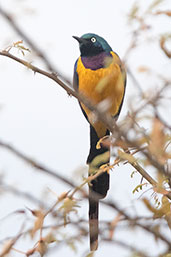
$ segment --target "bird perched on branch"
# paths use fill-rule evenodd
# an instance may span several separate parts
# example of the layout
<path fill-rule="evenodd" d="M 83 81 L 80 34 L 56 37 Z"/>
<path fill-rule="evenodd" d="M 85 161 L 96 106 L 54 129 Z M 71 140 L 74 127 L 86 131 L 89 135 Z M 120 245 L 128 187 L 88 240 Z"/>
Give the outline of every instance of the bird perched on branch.
<path fill-rule="evenodd" d="M 77 60 L 74 67 L 74 76 L 73 83 L 74 89 L 80 93 L 91 102 L 93 106 L 104 108 L 107 114 L 111 115 L 115 120 L 119 115 L 123 102 L 125 92 L 126 80 L 126 73 L 122 63 L 119 57 L 112 49 L 105 39 L 95 34 L 89 33 L 80 37 L 72 36 L 78 41 L 81 55 Z M 110 160 L 110 149 L 102 145 L 101 148 L 97 148 L 97 144 L 100 139 L 111 134 L 105 124 L 96 118 L 86 106 L 80 102 L 80 106 L 85 117 L 90 125 L 90 151 L 87 159 L 87 163 L 89 166 L 89 176 L 95 174 L 102 164 L 108 164 Z M 98 248 L 98 212 L 99 200 L 105 197 L 109 188 L 109 172 L 104 172 L 92 180 L 89 186 L 89 221 L 90 243 L 90 248 L 92 252 Z"/>

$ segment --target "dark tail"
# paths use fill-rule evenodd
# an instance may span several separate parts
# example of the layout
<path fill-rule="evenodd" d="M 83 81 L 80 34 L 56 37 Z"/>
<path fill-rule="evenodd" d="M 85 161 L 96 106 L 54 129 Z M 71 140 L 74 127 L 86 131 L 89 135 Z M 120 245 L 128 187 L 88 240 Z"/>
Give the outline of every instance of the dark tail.
<path fill-rule="evenodd" d="M 97 200 L 92 200 L 91 189 L 89 191 L 89 226 L 90 242 L 90 250 L 93 251 L 97 250 L 98 246 L 98 215 L 99 201 Z"/>
<path fill-rule="evenodd" d="M 91 185 L 89 187 L 89 222 L 90 244 L 90 250 L 93 251 L 97 250 L 98 244 L 98 217 L 99 199 L 101 199 L 105 197 L 109 188 L 109 174 L 106 172 L 104 172 L 95 179 L 91 181 Z M 102 165 L 108 163 L 109 163 L 110 153 L 108 152 L 110 152 L 108 148 L 102 147 L 100 149 L 96 149 L 97 141 L 98 143 L 99 139 L 96 132 L 94 128 L 90 125 L 90 150 L 87 162 L 89 165 L 89 175 L 90 175 L 95 171 Z M 109 131 L 107 130 L 105 135 L 109 135 Z"/>

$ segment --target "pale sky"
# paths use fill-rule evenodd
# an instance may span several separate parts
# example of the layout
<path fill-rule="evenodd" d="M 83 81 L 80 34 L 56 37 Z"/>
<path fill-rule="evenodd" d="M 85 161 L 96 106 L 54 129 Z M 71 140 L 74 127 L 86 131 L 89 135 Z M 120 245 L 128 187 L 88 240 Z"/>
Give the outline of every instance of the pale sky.
<path fill-rule="evenodd" d="M 34 75 L 33 72 L 5 57 L 0 57 L 0 75 L 1 79 L 0 92 L 0 139 L 10 143 L 25 153 L 30 156 L 78 183 L 81 181 L 81 176 L 74 172 L 81 169 L 86 176 L 87 169 L 85 164 L 89 149 L 89 126 L 82 114 L 76 99 L 69 97 L 63 89 L 52 81 L 38 74 Z M 53 0 L 49 1 L 37 0 L 1 0 L 0 4 L 9 12 L 13 14 L 17 22 L 34 41 L 46 54 L 56 67 L 60 71 L 72 80 L 74 62 L 79 55 L 78 45 L 71 35 L 79 36 L 89 32 L 93 32 L 105 38 L 111 46 L 122 58 L 129 46 L 131 26 L 129 26 L 127 16 L 134 0 L 124 1 L 108 0 L 104 1 L 96 0 L 88 0 L 84 1 L 76 0 Z M 3 174 L 5 182 L 22 190 L 30 192 L 39 197 L 45 194 L 45 190 L 49 188 L 58 194 L 71 189 L 60 182 L 41 174 L 7 152 L 0 148 L 0 174 Z M 164 31 L 168 32 L 169 20 L 154 18 L 153 22 L 149 21 L 154 27 L 153 31 L 146 34 L 144 41 L 151 36 L 151 40 L 139 46 L 130 58 L 129 65 L 145 90 L 151 85 L 151 80 L 137 72 L 138 65 L 148 65 L 157 70 L 169 72 L 169 61 L 162 53 L 158 53 L 159 46 L 152 43 L 154 35 L 159 35 Z M 140 182 L 141 176 L 135 175 L 133 179 L 129 176 L 134 170 L 128 165 L 121 165 L 111 172 L 111 187 L 106 199 L 113 199 L 123 208 L 130 212 L 136 211 L 145 215 L 149 214 L 138 199 L 141 194 L 132 194 L 132 190 Z M 1 218 L 18 209 L 22 209 L 26 206 L 30 208 L 37 208 L 34 204 L 8 194 L 2 194 L 0 198 L 1 209 L 0 214 L 0 240 L 5 237 L 17 232 L 22 221 L 20 216 L 14 216 L 1 222 Z M 151 237 L 145 237 L 143 231 L 137 230 L 130 232 L 124 228 L 117 232 L 117 238 L 125 241 L 143 250 L 152 247 L 150 251 L 154 256 L 163 249 L 161 244 L 157 245 Z M 14 33 L 6 22 L 0 16 L 0 50 L 23 38 Z M 101 257 L 105 255 L 124 257 L 129 256 L 129 251 L 116 246 L 102 243 L 94 256 Z M 77 254 L 67 247 L 63 247 L 56 253 L 62 256 L 84 256 L 90 246 L 87 238 L 79 245 Z M 129 109 L 129 103 L 131 95 L 137 95 L 138 91 L 133 86 L 131 80 L 128 76 L 126 95 L 122 111 L 119 120 L 123 120 Z M 115 214 L 109 209 L 101 207 L 100 212 L 100 220 L 108 220 L 114 218 Z M 88 218 L 88 202 L 80 203 L 79 215 L 84 218 Z M 32 54 L 28 54 L 24 57 L 19 53 L 20 58 L 25 58 L 40 67 L 44 67 L 40 61 Z M 25 250 L 31 246 L 28 239 L 18 243 L 18 249 Z M 166 110 L 164 105 L 163 110 L 166 119 L 171 116 L 171 110 Z M 55 200 L 50 193 L 47 197 L 47 201 L 51 203 Z M 169 7 L 169 0 L 161 4 L 161 8 Z M 143 8 L 151 1 L 145 0 L 140 2 Z M 13 50 L 13 54 L 18 54 L 17 50 Z M 14 257 L 20 254 L 13 253 Z M 54 256 L 53 253 L 47 256 Z M 135 204 L 135 209 L 131 208 Z"/>

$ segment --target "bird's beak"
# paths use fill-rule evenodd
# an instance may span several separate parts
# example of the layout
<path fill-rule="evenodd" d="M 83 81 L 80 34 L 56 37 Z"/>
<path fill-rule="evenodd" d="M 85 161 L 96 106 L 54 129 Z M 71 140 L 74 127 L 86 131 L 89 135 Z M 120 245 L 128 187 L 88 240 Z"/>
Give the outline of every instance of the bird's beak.
<path fill-rule="evenodd" d="M 80 45 L 81 43 L 86 44 L 87 42 L 87 40 L 83 38 L 75 36 L 72 37 L 77 40 L 79 43 Z"/>

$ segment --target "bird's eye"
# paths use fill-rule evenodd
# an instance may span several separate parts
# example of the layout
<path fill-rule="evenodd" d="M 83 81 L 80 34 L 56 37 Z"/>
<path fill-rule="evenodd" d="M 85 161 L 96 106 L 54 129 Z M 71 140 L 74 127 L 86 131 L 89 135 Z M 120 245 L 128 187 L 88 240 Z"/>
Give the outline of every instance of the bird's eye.
<path fill-rule="evenodd" d="M 91 40 L 94 44 L 96 42 L 96 38 L 94 37 L 92 37 Z"/>

